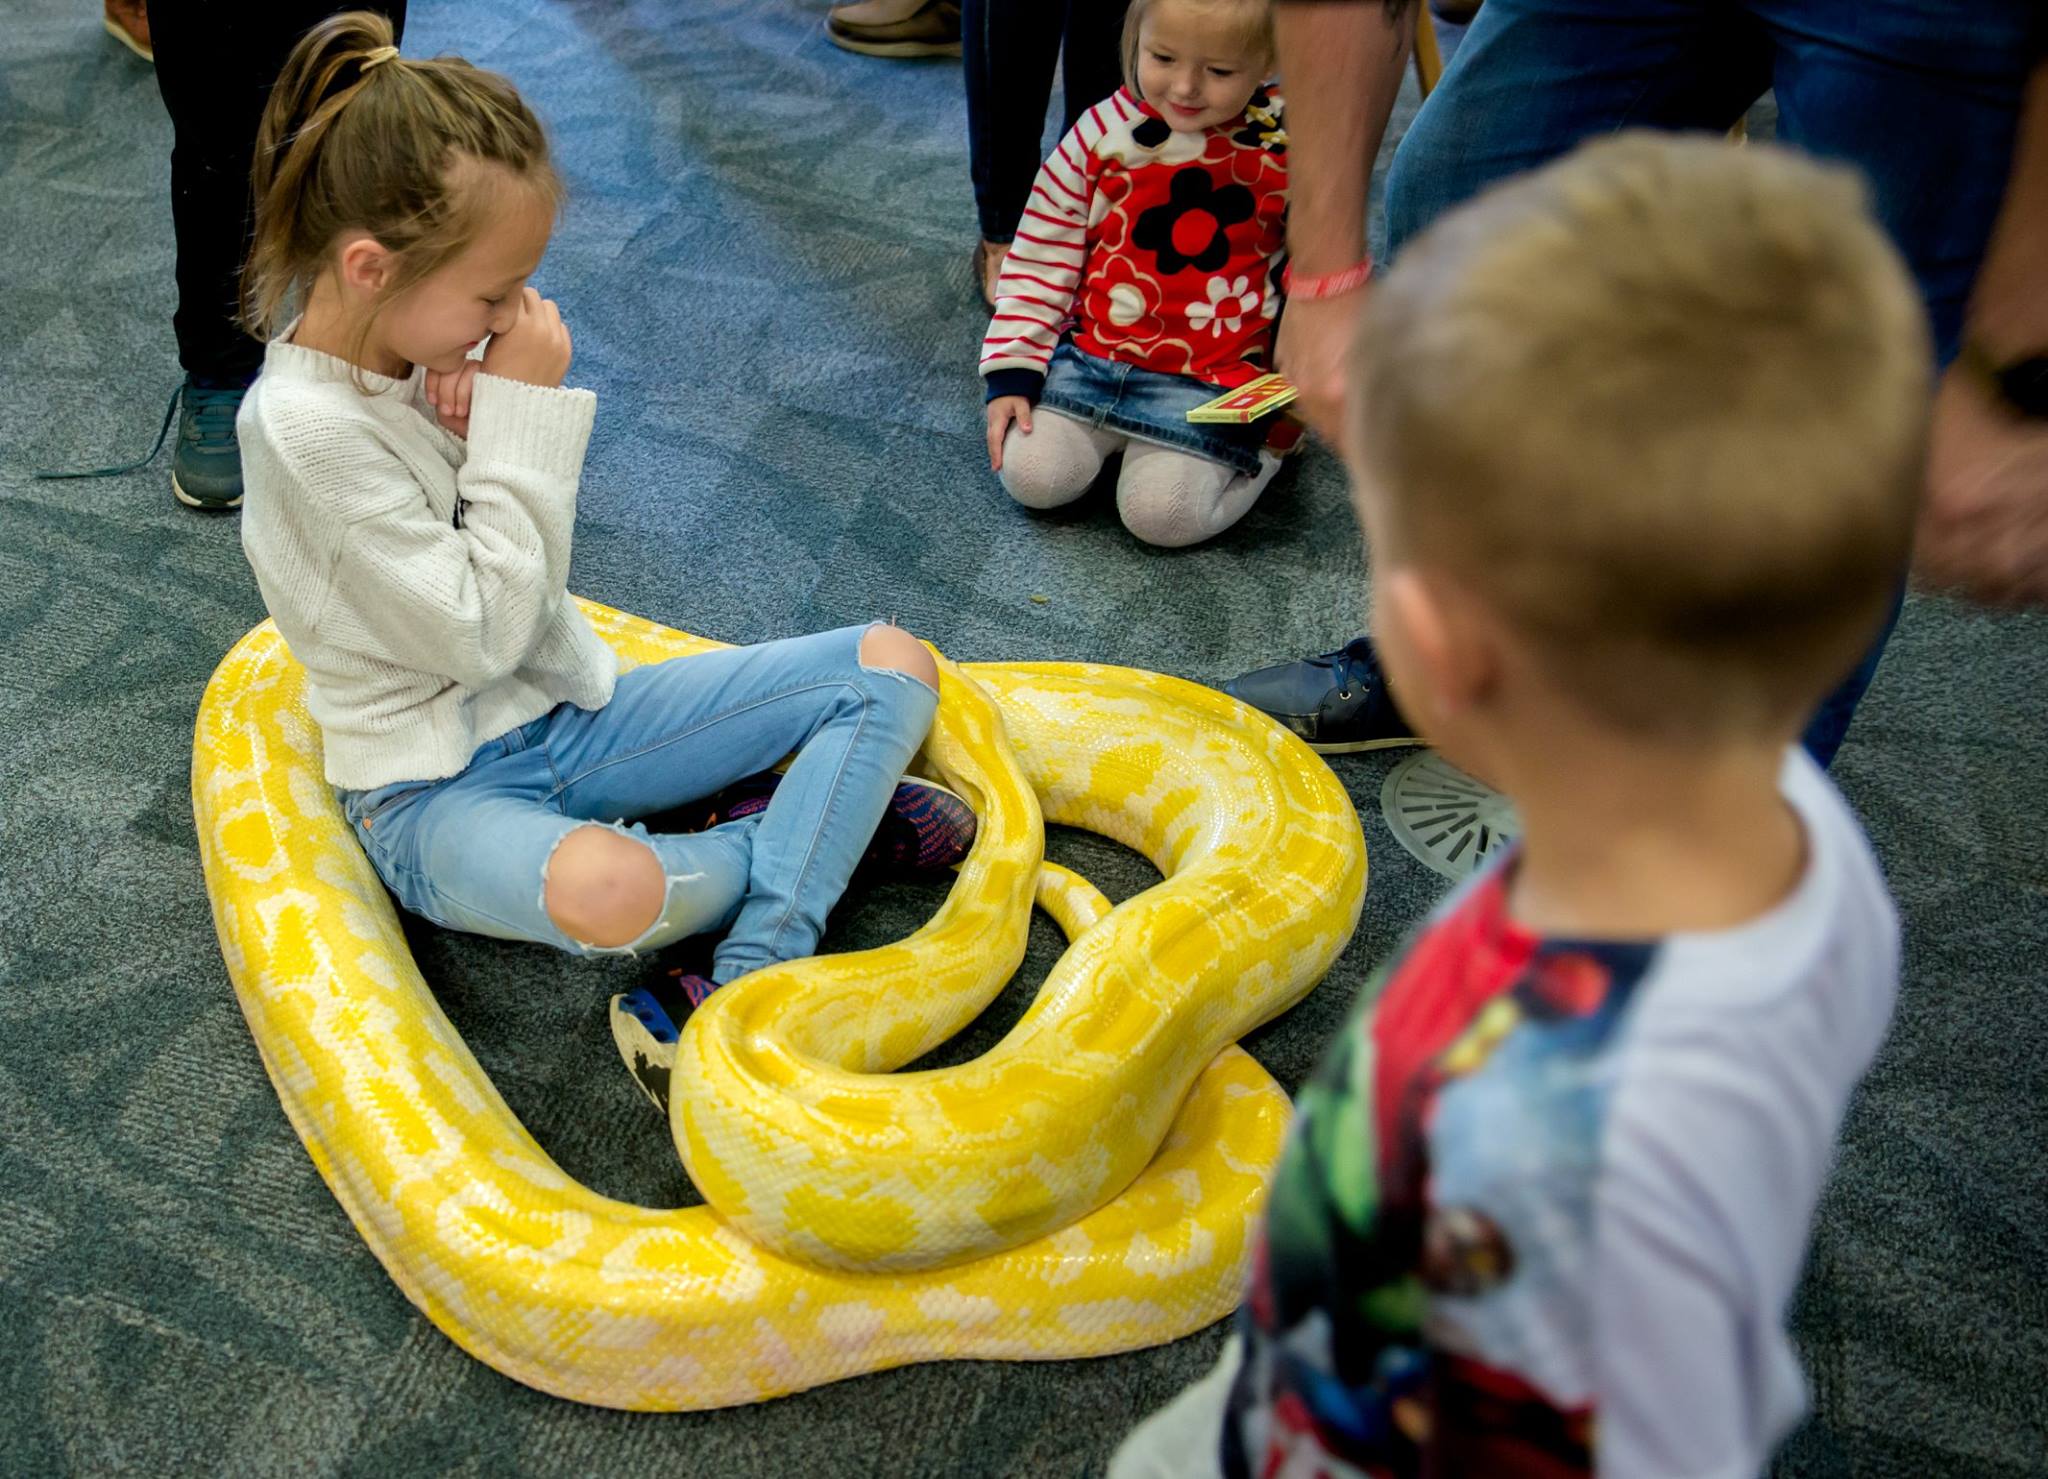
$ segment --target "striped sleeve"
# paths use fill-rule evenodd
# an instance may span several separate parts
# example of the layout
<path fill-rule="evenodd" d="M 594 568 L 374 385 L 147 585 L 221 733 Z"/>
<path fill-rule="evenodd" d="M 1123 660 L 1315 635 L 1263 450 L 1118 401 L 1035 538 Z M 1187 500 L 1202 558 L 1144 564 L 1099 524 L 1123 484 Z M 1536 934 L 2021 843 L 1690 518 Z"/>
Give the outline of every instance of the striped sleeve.
<path fill-rule="evenodd" d="M 981 349 L 980 372 L 988 382 L 989 396 L 1025 394 L 1035 401 L 1050 357 L 1079 292 L 1086 264 L 1088 217 L 1100 163 L 1094 151 L 1106 131 L 1098 109 L 1091 109 L 1063 139 L 1037 175 L 999 279 L 996 308 Z"/>

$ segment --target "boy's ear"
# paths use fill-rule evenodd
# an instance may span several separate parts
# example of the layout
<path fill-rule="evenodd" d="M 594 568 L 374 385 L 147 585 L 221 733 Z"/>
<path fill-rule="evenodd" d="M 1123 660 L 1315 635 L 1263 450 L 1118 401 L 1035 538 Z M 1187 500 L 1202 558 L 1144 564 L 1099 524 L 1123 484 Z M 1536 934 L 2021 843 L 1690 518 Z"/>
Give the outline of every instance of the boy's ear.
<path fill-rule="evenodd" d="M 1481 613 L 1458 585 L 1412 565 L 1388 571 L 1384 597 L 1400 627 L 1418 678 L 1429 691 L 1418 706 L 1439 722 L 1455 720 L 1491 693 L 1497 674 L 1497 655 Z"/>
<path fill-rule="evenodd" d="M 337 254 L 337 269 L 343 285 L 370 296 L 382 292 L 395 275 L 396 256 L 368 233 L 357 233 L 344 239 Z"/>

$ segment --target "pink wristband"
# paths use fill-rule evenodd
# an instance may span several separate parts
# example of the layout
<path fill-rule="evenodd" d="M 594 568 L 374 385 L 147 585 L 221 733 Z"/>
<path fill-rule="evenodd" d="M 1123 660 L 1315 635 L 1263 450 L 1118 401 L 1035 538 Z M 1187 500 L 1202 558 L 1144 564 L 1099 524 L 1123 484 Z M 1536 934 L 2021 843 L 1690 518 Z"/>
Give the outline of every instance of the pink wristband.
<path fill-rule="evenodd" d="M 1373 263 L 1369 258 L 1353 266 L 1334 273 L 1297 279 L 1291 261 L 1282 272 L 1282 290 L 1287 296 L 1307 301 L 1316 301 L 1342 296 L 1363 287 L 1372 275 Z"/>

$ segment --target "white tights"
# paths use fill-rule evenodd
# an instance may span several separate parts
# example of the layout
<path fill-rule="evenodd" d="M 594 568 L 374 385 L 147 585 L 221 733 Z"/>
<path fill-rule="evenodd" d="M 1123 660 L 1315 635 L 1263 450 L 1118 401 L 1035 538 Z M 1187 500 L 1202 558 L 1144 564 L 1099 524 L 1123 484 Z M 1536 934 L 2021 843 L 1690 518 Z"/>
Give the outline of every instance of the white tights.
<path fill-rule="evenodd" d="M 1028 436 L 1014 422 L 1005 437 L 1000 481 L 1013 498 L 1029 508 L 1052 509 L 1075 501 L 1093 484 L 1108 456 L 1121 447 L 1125 453 L 1117 488 L 1117 507 L 1123 523 L 1135 537 L 1159 547 L 1185 547 L 1209 539 L 1235 523 L 1248 511 L 1279 468 L 1279 458 L 1262 450 L 1258 472 L 1244 476 L 1211 459 L 1102 429 L 1040 406 L 1034 413 L 1034 429 Z"/>

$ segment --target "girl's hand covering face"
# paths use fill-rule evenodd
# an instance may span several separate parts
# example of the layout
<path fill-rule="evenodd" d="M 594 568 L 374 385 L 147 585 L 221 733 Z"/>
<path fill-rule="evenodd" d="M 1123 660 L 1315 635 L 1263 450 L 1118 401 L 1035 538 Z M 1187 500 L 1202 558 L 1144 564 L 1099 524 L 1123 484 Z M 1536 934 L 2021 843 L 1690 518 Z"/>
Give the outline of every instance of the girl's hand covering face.
<path fill-rule="evenodd" d="M 492 336 L 483 356 L 482 369 L 486 373 L 546 388 L 561 386 L 571 361 L 574 345 L 556 304 L 529 286 L 523 289 L 519 315 L 511 327 Z"/>

